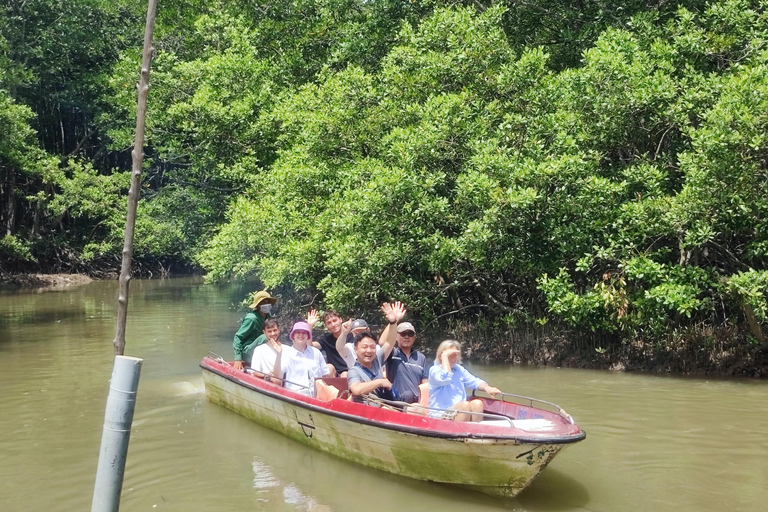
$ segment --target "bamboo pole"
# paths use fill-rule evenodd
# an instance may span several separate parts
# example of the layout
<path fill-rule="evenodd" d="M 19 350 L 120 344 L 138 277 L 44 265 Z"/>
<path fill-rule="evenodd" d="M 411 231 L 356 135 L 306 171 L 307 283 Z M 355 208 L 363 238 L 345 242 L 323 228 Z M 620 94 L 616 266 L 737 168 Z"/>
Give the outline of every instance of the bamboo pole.
<path fill-rule="evenodd" d="M 141 185 L 146 108 L 149 85 L 149 75 L 153 50 L 152 43 L 157 5 L 157 0 L 149 0 L 145 29 L 142 61 L 138 91 L 136 134 L 132 157 L 132 172 L 129 193 L 121 271 L 119 281 L 118 314 L 115 338 L 113 342 L 115 355 L 112 376 L 106 410 L 91 512 L 118 512 L 128 448 L 142 359 L 123 356 L 125 344 L 125 333 L 136 214 Z"/>
<path fill-rule="evenodd" d="M 149 78 L 152 55 L 154 50 L 152 43 L 157 4 L 157 0 L 149 0 L 144 38 L 143 53 L 138 91 L 138 99 L 135 144 L 132 153 L 132 165 L 131 182 L 128 197 L 128 203 L 121 271 L 119 279 L 118 314 L 115 338 L 113 342 L 115 355 L 123 355 L 125 344 L 125 333 L 128 304 L 129 284 L 131 277 L 133 246 L 137 206 L 141 187 L 141 173 L 144 154 L 143 150 L 147 99 L 149 87 Z"/>

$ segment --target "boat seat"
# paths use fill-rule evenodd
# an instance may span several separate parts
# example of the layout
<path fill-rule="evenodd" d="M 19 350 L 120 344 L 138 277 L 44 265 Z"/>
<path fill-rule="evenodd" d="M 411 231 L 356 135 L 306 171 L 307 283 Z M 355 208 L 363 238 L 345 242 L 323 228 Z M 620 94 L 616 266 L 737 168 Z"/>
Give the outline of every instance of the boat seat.
<path fill-rule="evenodd" d="M 316 398 L 323 400 L 330 400 L 336 398 L 346 399 L 349 395 L 348 382 L 345 377 L 324 377 L 320 380 L 328 386 L 334 388 L 338 391 L 333 396 L 329 396 L 333 393 L 324 393 L 328 398 L 321 397 L 319 393 Z"/>
<path fill-rule="evenodd" d="M 412 404 L 407 407 L 407 413 L 414 414 L 424 416 L 428 413 L 426 408 L 429 404 L 429 391 L 428 384 L 423 383 L 418 386 L 420 394 L 419 400 L 417 404 Z"/>
<path fill-rule="evenodd" d="M 418 404 L 427 408 L 429 404 L 429 399 L 430 393 L 428 384 L 423 383 L 418 386 L 420 394 L 420 398 L 419 399 Z"/>

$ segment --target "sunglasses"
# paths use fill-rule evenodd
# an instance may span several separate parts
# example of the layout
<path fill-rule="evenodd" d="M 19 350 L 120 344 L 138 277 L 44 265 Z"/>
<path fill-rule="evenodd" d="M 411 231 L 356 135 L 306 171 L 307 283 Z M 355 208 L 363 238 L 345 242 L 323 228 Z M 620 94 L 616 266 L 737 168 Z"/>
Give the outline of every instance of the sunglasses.
<path fill-rule="evenodd" d="M 415 332 L 413 331 L 404 331 L 400 333 L 398 333 L 402 336 L 407 337 L 411 337 L 415 336 Z"/>

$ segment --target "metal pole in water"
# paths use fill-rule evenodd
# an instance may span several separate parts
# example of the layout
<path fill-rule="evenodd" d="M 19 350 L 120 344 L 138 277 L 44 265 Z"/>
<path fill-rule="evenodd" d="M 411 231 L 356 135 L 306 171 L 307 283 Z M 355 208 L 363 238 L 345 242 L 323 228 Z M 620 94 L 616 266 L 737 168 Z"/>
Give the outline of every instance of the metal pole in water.
<path fill-rule="evenodd" d="M 92 512 L 118 512 L 128 446 L 141 367 L 143 359 L 125 356 L 115 356 L 113 370 L 107 402 L 92 505 Z"/>

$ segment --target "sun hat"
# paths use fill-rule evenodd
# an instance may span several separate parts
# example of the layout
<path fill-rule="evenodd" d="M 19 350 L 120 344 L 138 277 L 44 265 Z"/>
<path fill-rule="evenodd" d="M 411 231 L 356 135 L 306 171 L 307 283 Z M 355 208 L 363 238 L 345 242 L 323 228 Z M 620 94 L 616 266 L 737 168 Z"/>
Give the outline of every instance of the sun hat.
<path fill-rule="evenodd" d="M 409 322 L 401 322 L 397 327 L 397 332 L 400 333 L 404 332 L 409 330 L 414 332 L 415 333 L 416 331 L 413 325 Z"/>
<path fill-rule="evenodd" d="M 290 340 L 293 340 L 295 333 L 299 331 L 303 331 L 307 333 L 310 339 L 312 338 L 312 331 L 307 323 L 303 321 L 298 321 L 294 323 L 289 336 Z"/>
<path fill-rule="evenodd" d="M 255 293 L 249 306 L 250 309 L 254 309 L 258 307 L 261 303 L 265 303 L 274 304 L 278 301 L 276 298 L 271 296 L 266 290 L 262 290 Z"/>
<path fill-rule="evenodd" d="M 352 322 L 350 330 L 353 330 L 363 328 L 367 330 L 368 330 L 369 327 L 367 323 L 364 319 L 358 318 L 360 319 L 356 319 Z"/>

